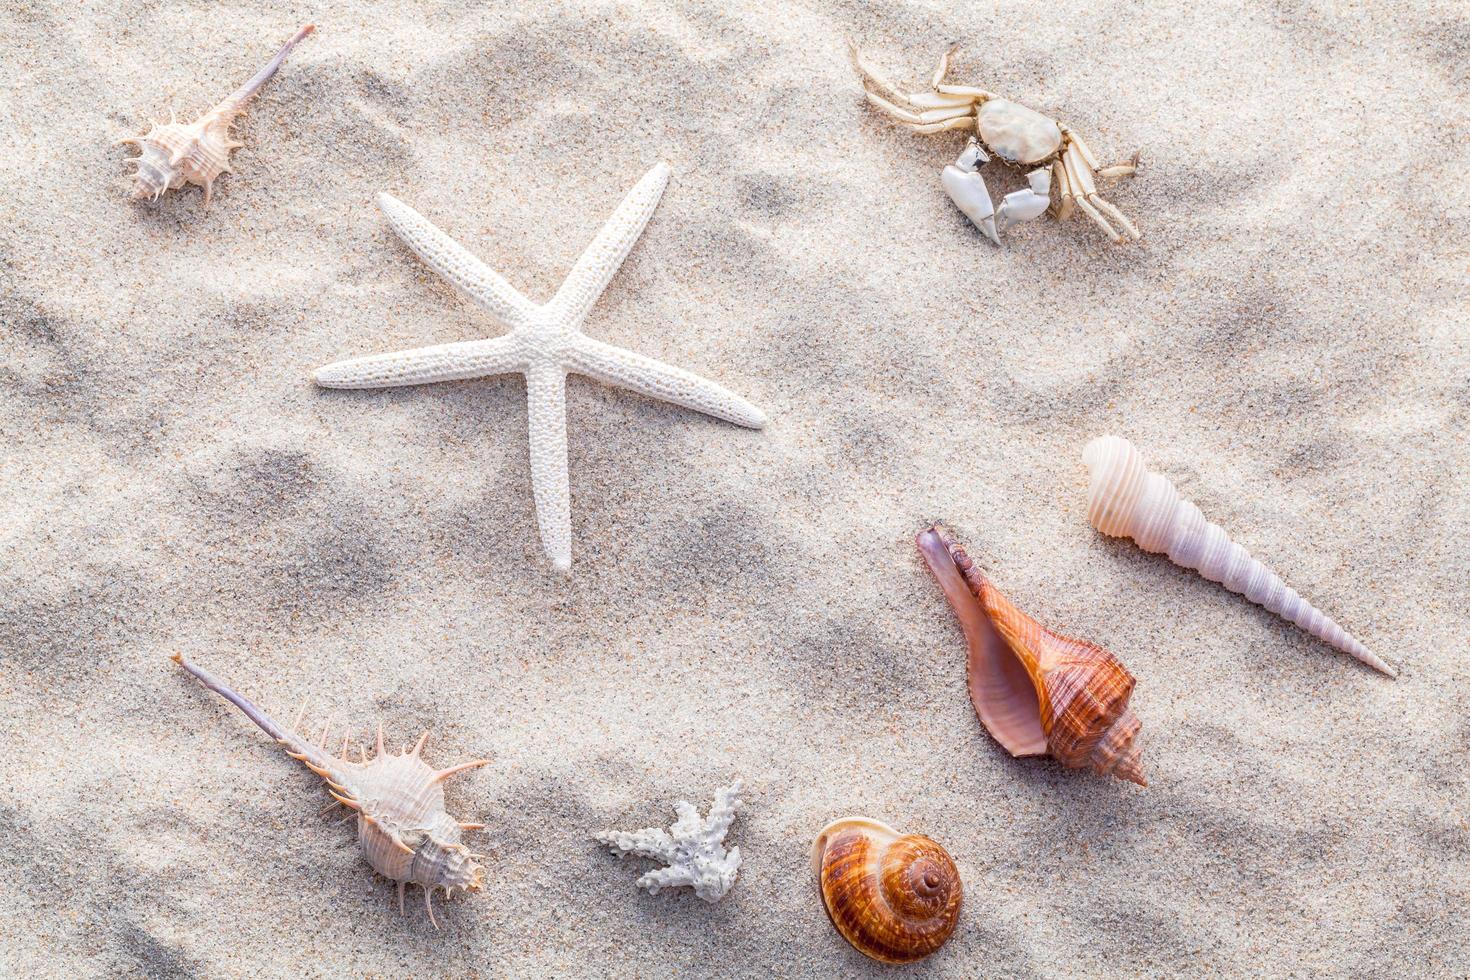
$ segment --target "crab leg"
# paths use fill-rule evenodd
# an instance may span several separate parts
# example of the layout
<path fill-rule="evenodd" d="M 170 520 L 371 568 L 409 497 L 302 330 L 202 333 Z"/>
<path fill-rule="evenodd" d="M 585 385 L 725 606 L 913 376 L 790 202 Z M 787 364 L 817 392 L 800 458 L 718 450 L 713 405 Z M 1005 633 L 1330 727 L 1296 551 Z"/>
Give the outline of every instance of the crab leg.
<path fill-rule="evenodd" d="M 1070 217 L 1074 209 L 1074 197 L 1063 160 L 1058 158 L 1053 165 L 1053 181 L 1058 193 L 1058 203 L 1056 211 L 1057 220 L 1064 220 Z"/>
<path fill-rule="evenodd" d="M 1090 171 L 1095 172 L 1099 169 L 1098 161 L 1086 144 L 1076 132 L 1064 124 L 1059 124 L 1060 130 L 1067 138 L 1071 145 L 1075 146 Z"/>
<path fill-rule="evenodd" d="M 851 60 L 862 78 L 865 89 L 869 88 L 870 83 L 889 99 L 895 102 L 907 101 L 907 97 L 877 69 L 868 63 L 863 57 L 860 50 L 856 45 L 849 43 L 848 48 Z"/>
<path fill-rule="evenodd" d="M 942 82 L 947 73 L 950 58 L 959 47 L 956 43 L 942 54 L 931 84 L 934 92 L 942 95 L 961 96 L 974 101 L 983 102 L 996 97 L 993 93 L 983 89 L 970 86 L 947 85 Z"/>
<path fill-rule="evenodd" d="M 1101 211 L 1122 227 L 1127 236 L 1135 240 L 1141 238 L 1141 233 L 1122 212 L 1098 193 L 1090 171 L 1085 169 L 1081 175 L 1086 198 L 1089 203 Z M 1082 162 L 1080 154 L 1072 158 L 1072 166 L 1080 164 L 1085 168 L 1086 164 Z"/>
<path fill-rule="evenodd" d="M 946 121 L 958 118 L 973 118 L 972 108 L 968 105 L 932 109 L 919 113 L 919 121 L 926 124 Z"/>
<path fill-rule="evenodd" d="M 1138 169 L 1140 153 L 1136 150 L 1129 161 L 1111 165 L 1100 168 L 1095 168 L 1097 176 L 1105 178 L 1115 178 L 1133 175 Z"/>
<path fill-rule="evenodd" d="M 1095 187 L 1091 180 L 1090 174 L 1075 147 L 1069 146 L 1062 156 L 1068 172 L 1069 181 L 1073 184 L 1076 206 L 1094 221 L 1115 244 L 1123 243 L 1125 239 L 1094 206 L 1091 199 L 1095 196 Z"/>
<path fill-rule="evenodd" d="M 1119 224 L 1124 230 L 1128 236 L 1135 240 L 1141 238 L 1141 233 L 1117 207 L 1098 194 L 1094 194 L 1091 202 Z"/>
<path fill-rule="evenodd" d="M 958 129 L 975 129 L 974 115 L 967 116 L 942 122 L 919 125 L 909 125 L 913 131 L 922 134 L 929 134 Z"/>
<path fill-rule="evenodd" d="M 952 124 L 958 119 L 961 125 L 970 125 L 973 114 L 969 105 L 952 106 L 917 112 L 902 107 L 869 90 L 865 90 L 865 95 L 870 102 L 901 122 L 923 132 L 940 131 L 936 129 L 920 128 L 944 124 L 938 128 L 944 129 L 961 127 Z"/>

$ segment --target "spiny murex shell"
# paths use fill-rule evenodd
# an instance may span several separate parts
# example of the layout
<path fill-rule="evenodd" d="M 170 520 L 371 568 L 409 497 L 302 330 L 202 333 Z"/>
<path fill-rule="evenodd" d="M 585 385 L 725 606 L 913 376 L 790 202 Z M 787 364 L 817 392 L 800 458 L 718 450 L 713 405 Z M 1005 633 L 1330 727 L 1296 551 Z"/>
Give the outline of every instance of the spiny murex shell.
<path fill-rule="evenodd" d="M 814 840 L 811 863 L 826 910 L 835 928 L 847 941 L 866 956 L 889 964 L 918 961 L 939 949 L 952 935 L 961 913 L 963 890 L 958 870 L 945 848 L 923 835 L 903 835 L 881 821 L 863 817 L 848 817 L 831 822 Z"/>
<path fill-rule="evenodd" d="M 295 758 L 325 780 L 333 800 L 356 812 L 360 850 L 374 870 L 397 883 L 401 911 L 408 883 L 422 885 L 430 919 L 434 921 L 431 897 L 434 889 L 476 891 L 482 887 L 482 869 L 461 839 L 463 830 L 482 829 L 482 824 L 459 823 L 446 813 L 442 783 L 450 775 L 489 763 L 484 758 L 437 771 L 420 757 L 429 733 L 425 731 L 416 745 L 395 755 L 385 750 L 381 724 L 377 732 L 376 755 L 370 759 L 363 748 L 359 762 L 347 759 L 348 741 L 344 738 L 341 757 L 334 756 L 293 730 L 284 730 L 258 706 L 207 671 L 175 653 L 172 658 L 208 688 L 230 701 Z M 318 742 L 324 742 L 328 733 L 325 728 Z"/>
<path fill-rule="evenodd" d="M 1115 656 L 1096 644 L 1057 633 L 1025 614 L 1000 593 L 943 526 L 936 525 L 918 534 L 917 545 L 958 617 L 969 644 L 967 680 L 972 703 L 985 728 L 1015 757 L 1050 755 L 1067 767 L 1088 769 L 1146 786 L 1137 739 L 1142 724 L 1128 706 L 1136 681 Z"/>
<path fill-rule="evenodd" d="M 231 138 L 230 129 L 235 118 L 244 111 L 245 105 L 275 73 L 293 47 L 315 29 L 308 23 L 282 49 L 243 86 L 193 123 L 185 124 L 172 120 L 167 124 L 154 124 L 147 135 L 121 140 L 139 146 L 138 168 L 134 181 L 133 198 L 156 200 L 166 191 L 191 183 L 204 187 L 204 203 L 209 204 L 213 181 L 222 173 L 229 171 L 228 157 L 231 150 L 243 144 Z"/>
<path fill-rule="evenodd" d="M 983 142 L 1003 159 L 1013 164 L 1028 165 L 1046 161 L 1058 152 L 1062 143 L 1062 133 L 1054 120 L 1024 106 L 1004 99 L 992 98 L 981 104 L 978 114 L 978 129 Z"/>
<path fill-rule="evenodd" d="M 1098 531 L 1111 536 L 1132 538 L 1145 551 L 1166 554 L 1174 563 L 1189 568 L 1283 617 L 1331 646 L 1392 677 L 1397 672 L 1334 621 L 1283 583 L 1279 576 L 1228 537 L 1223 528 L 1206 520 L 1197 506 L 1183 499 L 1171 481 L 1161 474 L 1150 472 L 1134 445 L 1122 437 L 1106 436 L 1092 440 L 1083 451 L 1083 461 L 1089 468 L 1088 519 Z"/>

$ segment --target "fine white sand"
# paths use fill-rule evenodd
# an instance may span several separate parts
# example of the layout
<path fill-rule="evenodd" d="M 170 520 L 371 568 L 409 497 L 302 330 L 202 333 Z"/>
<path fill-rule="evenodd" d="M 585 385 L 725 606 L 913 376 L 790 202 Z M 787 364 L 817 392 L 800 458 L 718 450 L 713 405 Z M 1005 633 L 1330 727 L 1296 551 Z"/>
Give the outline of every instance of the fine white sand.
<path fill-rule="evenodd" d="M 9 975 L 742 976 L 1459 975 L 1470 955 L 1470 792 L 1467 207 L 1470 18 L 1455 2 L 1056 3 L 154 4 L 38 0 L 0 7 L 0 755 L 0 972 Z M 538 301 L 551 293 L 622 194 L 659 159 L 675 176 L 643 239 L 586 324 L 589 334 L 692 369 L 749 396 L 773 418 L 757 433 L 576 378 L 568 388 L 575 569 L 561 580 L 541 555 L 530 497 L 523 381 L 513 377 L 386 392 L 321 392 L 309 371 L 341 357 L 491 335 L 497 328 L 397 242 L 372 202 L 385 189 L 419 209 Z M 1111 648 L 1137 675 L 1148 789 L 1008 756 L 982 731 L 965 696 L 961 634 L 911 541 L 933 519 L 947 520 L 1009 596 L 1043 621 Z M 843 40 L 858 38 L 895 78 L 921 83 L 948 41 L 966 41 L 953 74 L 1064 118 L 1106 159 L 1144 149 L 1145 170 L 1110 194 L 1147 237 L 1117 250 L 1083 220 L 1034 222 L 994 249 L 955 210 L 937 183 L 964 137 L 907 133 L 862 103 Z M 453 813 L 486 823 L 487 888 L 439 908 L 440 931 L 364 866 L 317 780 L 166 659 L 179 649 L 286 718 L 308 697 L 311 717 L 364 732 L 381 719 L 400 744 L 432 725 L 431 761 L 494 760 L 449 785 Z M 1086 525 L 1081 446 L 1104 431 L 1128 435 L 1212 517 L 1403 672 L 1390 682 L 1190 572 Z M 824 822 L 854 812 L 945 843 L 965 874 L 965 914 L 952 942 L 921 967 L 887 971 L 841 942 L 814 897 L 806 849 Z M 319 24 L 256 103 L 209 209 L 192 187 L 151 206 L 130 203 L 121 139 L 174 107 L 190 118 L 239 84 L 304 21 Z M 590 834 L 658 824 L 740 775 L 749 804 L 730 833 L 747 866 L 723 903 L 633 889 L 644 862 L 611 858 Z M 1023 180 L 993 163 L 985 174 L 997 196 Z"/>

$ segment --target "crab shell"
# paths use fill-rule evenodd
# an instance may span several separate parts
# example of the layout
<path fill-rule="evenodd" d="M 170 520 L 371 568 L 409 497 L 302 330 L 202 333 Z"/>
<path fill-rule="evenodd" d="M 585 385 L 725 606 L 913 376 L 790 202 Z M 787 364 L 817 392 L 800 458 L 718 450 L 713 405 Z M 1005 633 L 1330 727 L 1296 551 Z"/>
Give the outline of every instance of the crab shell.
<path fill-rule="evenodd" d="M 1024 166 L 1043 164 L 1054 158 L 1062 146 L 1062 133 L 1057 123 L 1052 119 L 1017 103 L 998 98 L 985 101 L 979 108 L 977 125 L 980 138 L 994 153 L 1010 164 Z"/>

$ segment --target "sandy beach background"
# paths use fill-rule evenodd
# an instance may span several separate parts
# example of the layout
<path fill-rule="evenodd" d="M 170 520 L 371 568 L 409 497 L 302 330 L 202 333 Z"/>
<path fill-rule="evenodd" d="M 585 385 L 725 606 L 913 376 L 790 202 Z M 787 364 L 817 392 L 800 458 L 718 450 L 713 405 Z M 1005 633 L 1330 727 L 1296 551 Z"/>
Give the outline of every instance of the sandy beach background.
<path fill-rule="evenodd" d="M 744 3 L 477 4 L 10 2 L 0 13 L 0 756 L 0 972 L 10 975 L 289 976 L 742 976 L 1461 975 L 1470 954 L 1470 586 L 1470 328 L 1467 323 L 1470 18 L 1460 3 Z M 568 386 L 575 569 L 560 580 L 542 557 L 531 507 L 523 381 L 513 377 L 392 391 L 327 393 L 309 383 L 312 368 L 348 356 L 492 335 L 497 328 L 398 243 L 372 202 L 385 189 L 417 208 L 538 301 L 550 295 L 618 199 L 659 159 L 675 176 L 643 239 L 589 319 L 587 333 L 718 379 L 771 414 L 760 434 L 576 378 Z M 1008 756 L 981 730 L 964 692 L 962 635 L 911 541 L 932 519 L 946 520 L 1014 601 L 1045 622 L 1108 646 L 1136 673 L 1148 789 Z M 1147 237 L 1117 250 L 1081 219 L 1031 223 L 996 250 L 954 209 L 937 182 L 964 137 L 912 135 L 866 107 L 842 46 L 849 37 L 896 78 L 921 84 L 947 42 L 965 41 L 952 74 L 1066 119 L 1106 159 L 1144 149 L 1145 170 L 1110 194 Z M 494 760 L 448 789 L 453 814 L 486 822 L 487 888 L 439 907 L 440 931 L 366 869 L 317 780 L 167 660 L 178 649 L 286 718 L 308 697 L 312 718 L 408 741 L 432 725 L 431 761 Z M 1087 526 L 1082 445 L 1102 432 L 1121 433 L 1290 583 L 1403 669 L 1397 683 L 1373 674 L 1222 588 Z M 966 912 L 952 942 L 925 964 L 891 971 L 863 959 L 834 933 L 813 891 L 806 849 L 824 822 L 865 813 L 946 844 L 965 874 Z M 190 119 L 235 87 L 306 21 L 317 23 L 239 128 L 245 142 L 206 210 L 197 187 L 131 204 L 121 139 L 174 108 Z M 646 863 L 609 857 L 591 833 L 659 824 L 739 775 L 749 804 L 730 834 L 747 864 L 724 902 L 634 890 Z M 995 164 L 985 172 L 997 197 L 1023 182 Z"/>

